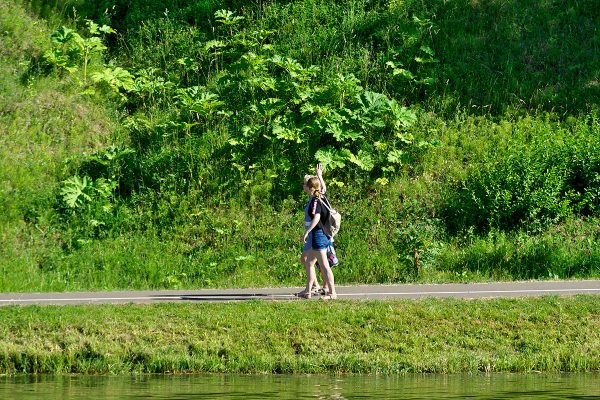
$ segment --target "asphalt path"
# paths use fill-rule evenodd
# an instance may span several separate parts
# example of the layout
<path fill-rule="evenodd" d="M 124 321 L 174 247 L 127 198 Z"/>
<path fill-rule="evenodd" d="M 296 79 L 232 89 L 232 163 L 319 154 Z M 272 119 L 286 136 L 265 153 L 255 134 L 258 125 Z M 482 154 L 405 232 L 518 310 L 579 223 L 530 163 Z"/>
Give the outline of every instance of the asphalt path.
<path fill-rule="evenodd" d="M 339 300 L 381 300 L 431 298 L 461 298 L 465 299 L 511 297 L 525 297 L 550 295 L 561 296 L 584 295 L 600 295 L 600 280 L 583 280 L 579 281 L 539 281 L 451 284 L 418 284 L 382 285 L 337 286 Z M 8 293 L 0 294 L 0 306 L 15 305 L 57 305 L 80 304 L 119 304 L 134 303 L 201 302 L 241 301 L 256 300 L 285 301 L 299 300 L 307 301 L 294 296 L 302 287 L 290 288 L 213 289 L 193 290 L 127 291 L 22 293 Z M 321 296 L 313 296 L 317 301 Z"/>

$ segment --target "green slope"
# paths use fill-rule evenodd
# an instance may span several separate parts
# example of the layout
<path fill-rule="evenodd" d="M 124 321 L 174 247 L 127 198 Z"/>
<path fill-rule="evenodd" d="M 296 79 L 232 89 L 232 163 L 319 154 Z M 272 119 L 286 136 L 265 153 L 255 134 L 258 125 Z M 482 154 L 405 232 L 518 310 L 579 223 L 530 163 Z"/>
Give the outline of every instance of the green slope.
<path fill-rule="evenodd" d="M 336 240 L 342 264 L 335 272 L 338 283 L 564 278 L 600 276 L 598 213 L 600 202 L 599 90 L 598 11 L 585 0 L 569 6 L 557 1 L 407 1 L 185 2 L 64 2 L 0 1 L 0 129 L 0 206 L 0 291 L 286 285 L 303 282 L 303 271 L 298 263 L 302 215 L 301 179 L 318 160 L 325 163 L 330 196 L 344 216 L 344 228 Z M 100 25 L 85 23 L 89 17 Z"/>

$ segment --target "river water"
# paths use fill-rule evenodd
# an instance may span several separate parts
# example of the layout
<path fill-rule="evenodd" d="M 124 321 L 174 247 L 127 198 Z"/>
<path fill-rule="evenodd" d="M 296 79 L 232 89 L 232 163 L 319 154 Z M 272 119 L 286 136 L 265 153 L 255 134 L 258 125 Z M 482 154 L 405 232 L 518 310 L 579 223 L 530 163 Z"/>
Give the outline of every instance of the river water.
<path fill-rule="evenodd" d="M 286 375 L 196 375 L 160 376 L 154 375 L 124 376 L 0 376 L 0 399 L 12 400 L 47 399 L 51 400 L 78 399 L 276 399 L 474 399 L 600 399 L 600 373 L 582 373 L 578 374 L 516 374 L 460 375 L 356 376 L 312 375 L 308 376 Z"/>

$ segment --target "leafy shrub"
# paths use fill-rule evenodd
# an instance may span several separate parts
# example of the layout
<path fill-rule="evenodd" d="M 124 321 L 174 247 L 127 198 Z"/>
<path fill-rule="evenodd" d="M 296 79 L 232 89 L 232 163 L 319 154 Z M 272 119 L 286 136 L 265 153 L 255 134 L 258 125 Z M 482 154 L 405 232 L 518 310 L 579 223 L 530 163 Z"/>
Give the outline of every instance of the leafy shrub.
<path fill-rule="evenodd" d="M 75 241 L 85 240 L 89 238 L 103 237 L 112 227 L 116 220 L 115 216 L 119 207 L 118 202 L 118 195 L 129 189 L 127 179 L 121 173 L 127 158 L 134 152 L 127 148 L 120 149 L 115 146 L 110 146 L 106 149 L 78 157 L 75 166 L 76 174 L 63 181 L 60 186 L 58 207 L 61 212 L 65 224 L 72 232 L 71 238 Z"/>
<path fill-rule="evenodd" d="M 186 56 L 177 60 L 182 69 L 161 77 L 161 69 L 144 69 L 134 72 L 135 80 L 128 87 L 128 103 L 133 110 L 143 105 L 143 110 L 158 108 L 165 111 L 153 123 L 139 114 L 129 119 L 133 142 L 139 153 L 130 171 L 136 181 L 154 188 L 186 191 L 193 187 L 214 182 L 219 191 L 230 190 L 239 200 L 256 198 L 254 186 L 266 185 L 270 189 L 261 191 L 266 197 L 284 198 L 298 190 L 298 179 L 317 159 L 342 182 L 351 178 L 360 186 L 379 178 L 381 183 L 401 170 L 408 161 L 415 142 L 410 130 L 416 119 L 416 113 L 384 94 L 366 90 L 353 74 L 339 75 L 324 80 L 316 66 L 304 66 L 296 60 L 278 54 L 271 42 L 275 32 L 266 30 L 250 31 L 240 25 L 245 20 L 227 9 L 215 12 L 215 38 L 194 46 L 194 59 Z M 195 77 L 197 84 L 187 85 L 191 77 Z M 161 99 L 170 99 L 165 102 L 156 99 L 159 90 Z M 164 185 L 173 176 L 169 188 Z M 207 141 L 211 147 L 207 154 Z"/>
<path fill-rule="evenodd" d="M 102 237 L 112 220 L 112 216 L 114 207 L 114 190 L 117 183 L 101 178 L 93 180 L 85 176 L 81 177 L 76 175 L 62 182 L 62 187 L 60 190 L 60 197 L 64 219 L 67 225 L 75 232 L 71 237 L 75 242 L 86 241 L 84 239 Z M 70 247 L 75 243 L 69 243 Z"/>
<path fill-rule="evenodd" d="M 47 62 L 60 70 L 68 71 L 70 73 L 81 71 L 84 84 L 87 83 L 88 75 L 88 67 L 93 57 L 101 54 L 106 48 L 102 41 L 101 34 L 107 34 L 114 33 L 114 30 L 106 25 L 100 26 L 88 19 L 87 26 L 89 37 L 83 37 L 73 29 L 63 26 L 53 33 L 51 38 L 54 45 L 44 56 Z"/>
<path fill-rule="evenodd" d="M 537 126 L 529 127 L 522 122 L 519 127 L 520 131 L 512 132 L 513 136 L 507 141 L 506 148 L 497 149 L 498 153 L 472 166 L 466 178 L 450 187 L 441 207 L 449 231 L 455 233 L 471 229 L 481 233 L 493 228 L 511 230 L 523 228 L 535 231 L 564 219 L 573 214 L 589 215 L 596 213 L 600 204 L 600 140 L 597 133 L 600 126 L 596 117 L 590 117 L 571 127 L 549 122 L 524 120 Z M 530 130 L 542 129 L 530 137 Z"/>

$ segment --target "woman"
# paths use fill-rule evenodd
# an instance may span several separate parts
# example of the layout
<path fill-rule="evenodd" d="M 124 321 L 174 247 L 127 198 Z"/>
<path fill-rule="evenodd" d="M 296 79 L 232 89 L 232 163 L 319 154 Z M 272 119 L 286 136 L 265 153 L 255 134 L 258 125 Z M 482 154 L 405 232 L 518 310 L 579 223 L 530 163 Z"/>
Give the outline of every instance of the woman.
<path fill-rule="evenodd" d="M 316 277 L 314 266 L 317 261 L 320 265 L 324 280 L 324 286 L 328 286 L 329 294 L 322 297 L 324 299 L 333 299 L 337 298 L 334 281 L 334 277 L 327 256 L 327 248 L 330 244 L 330 240 L 324 232 L 320 223 L 321 219 L 327 218 L 329 212 L 326 207 L 322 205 L 321 200 L 326 190 L 325 183 L 322 176 L 323 167 L 319 163 L 316 170 L 317 176 L 305 176 L 303 189 L 309 196 L 309 200 L 305 208 L 305 231 L 303 237 L 304 246 L 300 261 L 304 266 L 306 271 L 307 277 L 306 287 L 304 291 L 298 293 L 297 295 L 307 299 L 311 298 L 311 290 L 316 281 Z"/>

